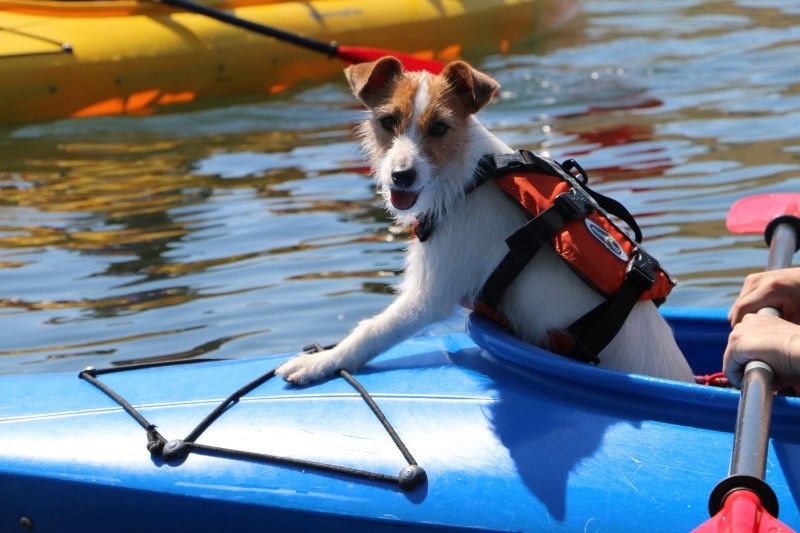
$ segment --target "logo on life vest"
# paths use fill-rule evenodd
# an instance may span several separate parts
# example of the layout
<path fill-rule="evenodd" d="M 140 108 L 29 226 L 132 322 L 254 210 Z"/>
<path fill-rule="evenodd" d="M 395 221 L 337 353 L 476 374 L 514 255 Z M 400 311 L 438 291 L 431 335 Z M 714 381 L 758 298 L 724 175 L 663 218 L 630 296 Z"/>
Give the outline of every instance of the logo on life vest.
<path fill-rule="evenodd" d="M 618 242 L 604 229 L 599 225 L 586 217 L 585 222 L 586 226 L 592 236 L 597 240 L 614 255 L 622 261 L 627 262 L 629 258 Z"/>

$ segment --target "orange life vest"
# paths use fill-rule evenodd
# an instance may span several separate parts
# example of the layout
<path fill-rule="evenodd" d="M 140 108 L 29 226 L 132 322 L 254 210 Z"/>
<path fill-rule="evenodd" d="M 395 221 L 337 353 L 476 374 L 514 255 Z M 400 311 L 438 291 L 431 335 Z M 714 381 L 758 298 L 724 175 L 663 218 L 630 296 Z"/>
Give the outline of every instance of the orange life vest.
<path fill-rule="evenodd" d="M 510 154 L 486 155 L 479 164 L 475 181 L 465 192 L 471 192 L 491 179 L 503 192 L 524 210 L 529 221 L 505 240 L 510 250 L 488 279 L 473 306 L 475 310 L 507 325 L 497 307 L 505 292 L 543 244 L 547 243 L 583 281 L 607 299 L 566 329 L 550 331 L 550 349 L 577 359 L 597 363 L 597 356 L 618 332 L 636 302 L 642 299 L 662 303 L 675 284 L 654 258 L 642 248 L 640 229 L 631 215 L 620 203 L 588 188 L 586 172 L 573 159 L 560 164 L 524 150 Z M 430 237 L 433 227 L 424 219 L 415 233 L 422 242 Z M 636 235 L 633 239 L 613 221 L 610 214 L 622 219 Z"/>

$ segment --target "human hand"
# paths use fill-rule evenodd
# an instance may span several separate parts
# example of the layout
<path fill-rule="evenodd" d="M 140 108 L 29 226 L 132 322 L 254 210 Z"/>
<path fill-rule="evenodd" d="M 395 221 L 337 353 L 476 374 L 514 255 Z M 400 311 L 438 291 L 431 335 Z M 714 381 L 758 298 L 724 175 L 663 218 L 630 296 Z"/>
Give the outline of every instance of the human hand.
<path fill-rule="evenodd" d="M 745 280 L 739 296 L 729 311 L 728 317 L 732 325 L 736 325 L 749 313 L 755 313 L 763 307 L 772 307 L 778 310 L 784 320 L 800 324 L 800 267 L 763 272 L 749 275 Z"/>
<path fill-rule="evenodd" d="M 723 361 L 723 369 L 730 382 L 737 387 L 741 386 L 743 369 L 748 361 L 757 360 L 767 363 L 775 373 L 777 387 L 800 384 L 800 326 L 791 322 L 779 318 L 766 315 L 746 314 L 739 322 L 735 324 L 729 338 Z"/>

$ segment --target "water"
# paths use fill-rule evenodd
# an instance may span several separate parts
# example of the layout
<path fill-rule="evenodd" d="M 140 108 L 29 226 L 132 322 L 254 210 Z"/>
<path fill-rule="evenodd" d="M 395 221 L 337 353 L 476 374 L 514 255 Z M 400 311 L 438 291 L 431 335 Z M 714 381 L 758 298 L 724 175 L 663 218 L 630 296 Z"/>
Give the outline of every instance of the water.
<path fill-rule="evenodd" d="M 327 343 L 339 339 L 359 320 L 387 306 L 400 271 L 407 231 L 390 227 L 371 186 L 350 129 L 360 115 L 343 82 L 333 82 L 279 99 L 170 116 L 62 121 L 0 131 L 0 373 L 44 372 L 166 358 L 239 357 L 295 350 L 312 341 Z M 507 142 L 558 158 L 578 157 L 600 191 L 620 199 L 641 222 L 648 247 L 680 282 L 670 300 L 671 305 L 713 307 L 730 305 L 745 274 L 762 268 L 767 256 L 761 237 L 729 235 L 724 224 L 727 208 L 739 197 L 762 192 L 798 191 L 800 154 L 800 3 L 762 0 L 722 2 L 584 1 L 582 14 L 563 32 L 532 37 L 511 55 L 468 58 L 503 83 L 501 99 L 481 114 L 484 122 Z M 462 310 L 438 329 L 462 328 Z"/>

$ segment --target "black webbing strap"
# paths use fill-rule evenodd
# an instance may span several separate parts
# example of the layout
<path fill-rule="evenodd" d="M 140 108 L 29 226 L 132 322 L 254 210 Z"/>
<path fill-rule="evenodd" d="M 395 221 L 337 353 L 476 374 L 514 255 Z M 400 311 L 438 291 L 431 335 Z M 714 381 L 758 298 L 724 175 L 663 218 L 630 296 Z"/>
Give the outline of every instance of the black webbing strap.
<path fill-rule="evenodd" d="M 598 355 L 613 339 L 622 327 L 635 304 L 639 301 L 642 294 L 653 287 L 659 263 L 643 249 L 638 249 L 629 264 L 627 272 L 620 288 L 615 294 L 587 313 L 567 328 L 575 343 L 574 348 L 564 355 L 586 362 L 599 363 Z"/>
<path fill-rule="evenodd" d="M 634 240 L 638 243 L 642 243 L 643 237 L 640 227 L 630 212 L 618 201 L 610 197 L 604 195 L 584 185 L 584 190 L 597 202 L 599 206 L 607 212 L 623 220 L 631 229 L 634 233 Z"/>
<path fill-rule="evenodd" d="M 588 185 L 588 175 L 581 165 L 573 159 L 568 159 L 559 165 L 555 161 L 538 156 L 527 150 L 520 150 L 515 152 L 506 154 L 486 154 L 478 162 L 473 179 L 464 190 L 463 195 L 466 196 L 491 179 L 500 177 L 510 172 L 532 172 L 537 171 L 561 177 L 574 186 L 578 184 L 602 209 L 625 222 L 634 233 L 635 242 L 642 243 L 642 232 L 631 213 L 618 201 L 592 189 Z M 420 242 L 424 242 L 429 239 L 435 228 L 435 222 L 432 216 L 422 215 L 413 233 Z"/>
<path fill-rule="evenodd" d="M 624 221 L 634 233 L 636 242 L 642 242 L 641 230 L 630 212 L 619 202 L 587 187 L 588 173 L 572 158 L 561 164 L 549 159 L 540 157 L 526 150 L 507 154 L 484 155 L 478 166 L 477 175 L 497 177 L 513 172 L 517 173 L 540 172 L 559 177 L 572 185 L 571 191 L 557 196 L 554 205 L 541 213 L 507 239 L 509 251 L 487 280 L 477 300 L 495 311 L 505 292 L 544 243 L 549 242 L 553 235 L 574 219 L 584 217 L 593 209 L 598 208 Z M 628 271 L 618 292 L 593 309 L 567 328 L 572 346 L 563 354 L 575 359 L 596 364 L 600 362 L 598 355 L 617 334 L 632 309 L 643 293 L 654 286 L 658 262 L 643 250 L 639 248 L 629 264 Z"/>
<path fill-rule="evenodd" d="M 571 221 L 583 217 L 594 208 L 592 203 L 582 195 L 566 192 L 556 197 L 553 205 L 532 219 L 506 239 L 509 250 L 500 263 L 490 275 L 476 299 L 495 310 L 503 295 L 544 243 L 548 243 L 553 236 Z"/>
<path fill-rule="evenodd" d="M 553 160 L 539 156 L 527 150 L 522 150 L 509 154 L 485 155 L 478 164 L 477 174 L 488 174 L 494 177 L 499 177 L 512 172 L 541 172 L 562 178 L 573 186 L 581 189 L 593 199 L 599 207 L 625 222 L 633 232 L 636 242 L 641 243 L 643 238 L 641 230 L 631 213 L 618 201 L 590 188 L 588 184 L 588 174 L 576 160 L 569 159 L 560 164 Z"/>
<path fill-rule="evenodd" d="M 642 243 L 643 237 L 640 227 L 633 216 L 623 204 L 616 200 L 592 189 L 588 185 L 588 175 L 581 165 L 575 159 L 569 159 L 558 165 L 554 161 L 544 160 L 550 163 L 557 172 L 559 169 L 564 172 L 559 174 L 563 176 L 565 174 L 577 180 L 586 193 L 590 195 L 603 210 L 617 217 L 626 223 L 634 233 L 634 240 L 638 243 Z"/>
<path fill-rule="evenodd" d="M 561 175 L 560 168 L 552 161 L 538 156 L 527 150 L 519 150 L 515 152 L 502 154 L 487 154 L 482 157 L 477 164 L 476 173 L 480 175 L 487 175 L 494 178 L 503 176 L 510 173 L 515 172 L 523 173 L 530 172 L 541 172 L 553 175 Z"/>
<path fill-rule="evenodd" d="M 435 227 L 434 218 L 428 215 L 424 215 L 419 218 L 418 223 L 414 229 L 414 236 L 421 242 L 425 242 L 432 234 Z"/>
<path fill-rule="evenodd" d="M 509 245 L 509 250 L 495 269 L 487 279 L 476 299 L 492 309 L 496 309 L 502 297 L 510 286 L 541 247 L 542 242 L 536 239 L 531 239 L 525 230 L 527 224 L 505 240 Z M 527 246 L 515 246 L 510 243 L 524 240 Z"/>
<path fill-rule="evenodd" d="M 556 197 L 552 206 L 543 211 L 506 239 L 509 250 L 484 284 L 476 300 L 495 314 L 503 295 L 544 243 L 549 243 L 553 236 L 572 220 L 584 217 L 596 207 L 624 221 L 633 232 L 637 243 L 642 241 L 641 230 L 631 213 L 618 201 L 593 190 L 588 186 L 588 175 L 577 161 L 569 159 L 560 164 L 547 158 L 540 157 L 527 150 L 504 154 L 487 154 L 480 159 L 476 169 L 474 182 L 466 189 L 465 194 L 472 192 L 488 180 L 512 173 L 543 173 L 558 177 L 570 184 L 573 189 Z M 618 292 L 590 311 L 567 328 L 573 346 L 564 355 L 586 362 L 599 363 L 598 355 L 617 334 L 632 309 L 643 293 L 651 288 L 655 282 L 658 262 L 639 247 L 630 263 L 625 278 Z M 434 228 L 432 221 L 424 216 L 415 232 L 421 242 L 429 238 Z"/>
<path fill-rule="evenodd" d="M 588 174 L 576 160 L 569 159 L 560 164 L 553 160 L 539 156 L 527 150 L 520 150 L 509 154 L 488 154 L 482 157 L 477 166 L 476 173 L 480 185 L 490 178 L 497 178 L 513 172 L 518 173 L 539 172 L 559 177 L 567 182 L 574 188 L 581 190 L 594 200 L 598 206 L 608 213 L 618 218 L 626 223 L 634 233 L 634 240 L 638 243 L 642 242 L 642 231 L 631 213 L 618 201 L 592 189 L 588 185 Z"/>
<path fill-rule="evenodd" d="M 128 370 L 132 367 L 119 367 L 98 370 L 90 367 L 80 372 L 79 377 L 96 387 L 112 399 L 146 431 L 148 441 L 147 448 L 150 453 L 167 461 L 181 462 L 191 453 L 217 457 L 291 466 L 353 476 L 373 481 L 387 482 L 398 485 L 403 491 L 411 491 L 427 480 L 426 472 L 419 466 L 386 417 L 370 395 L 356 379 L 344 369 L 337 373 L 356 390 L 385 429 L 408 464 L 398 475 L 391 475 L 365 471 L 348 467 L 313 461 L 253 452 L 223 448 L 197 443 L 197 438 L 216 420 L 242 397 L 275 376 L 275 369 L 271 370 L 242 387 L 224 400 L 183 439 L 168 440 L 134 407 L 126 400 L 98 379 L 97 375 Z M 135 365 L 131 368 L 145 368 L 175 364 L 199 362 L 198 360 L 144 365 Z"/>

